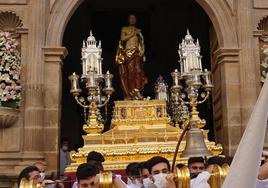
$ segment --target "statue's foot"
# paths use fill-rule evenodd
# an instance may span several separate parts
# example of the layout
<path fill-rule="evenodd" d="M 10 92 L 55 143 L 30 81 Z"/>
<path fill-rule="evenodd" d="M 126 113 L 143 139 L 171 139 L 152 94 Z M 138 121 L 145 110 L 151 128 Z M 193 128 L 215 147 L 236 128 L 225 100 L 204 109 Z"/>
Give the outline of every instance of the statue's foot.
<path fill-rule="evenodd" d="M 143 100 L 143 97 L 139 90 L 135 88 L 134 90 L 130 92 L 130 96 L 131 96 L 133 100 Z"/>

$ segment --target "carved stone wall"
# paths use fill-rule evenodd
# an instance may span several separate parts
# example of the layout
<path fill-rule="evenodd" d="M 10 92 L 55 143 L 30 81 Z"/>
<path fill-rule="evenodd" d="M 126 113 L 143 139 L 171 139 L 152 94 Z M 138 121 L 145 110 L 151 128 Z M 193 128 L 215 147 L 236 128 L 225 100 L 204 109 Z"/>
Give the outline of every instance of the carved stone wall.
<path fill-rule="evenodd" d="M 83 0 L 0 0 L 0 11 L 13 11 L 22 20 L 23 26 L 18 29 L 21 48 L 22 62 L 22 76 L 23 96 L 20 117 L 16 125 L 6 129 L 0 129 L 0 187 L 11 187 L 12 181 L 22 168 L 34 161 L 44 159 L 48 161 L 49 171 L 56 171 L 58 164 L 58 150 L 60 110 L 61 106 L 61 62 L 67 53 L 62 43 L 63 34 L 68 21 Z M 213 79 L 215 86 L 213 93 L 214 115 L 214 122 L 217 141 L 223 144 L 226 155 L 233 155 L 236 149 L 256 100 L 261 87 L 260 80 L 260 65 L 259 36 L 263 34 L 257 29 L 260 22 L 267 14 L 268 7 L 267 0 L 196 0 L 207 13 L 211 21 L 211 59 L 213 75 Z"/>

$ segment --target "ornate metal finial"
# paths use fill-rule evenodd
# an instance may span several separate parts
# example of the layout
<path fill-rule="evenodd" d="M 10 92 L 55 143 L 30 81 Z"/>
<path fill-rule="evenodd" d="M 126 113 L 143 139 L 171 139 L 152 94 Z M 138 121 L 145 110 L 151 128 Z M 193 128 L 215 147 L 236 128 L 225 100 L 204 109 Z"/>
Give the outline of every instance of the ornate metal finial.
<path fill-rule="evenodd" d="M 91 47 L 92 48 L 96 47 L 97 42 L 95 38 L 92 33 L 92 30 L 90 30 L 90 35 L 87 39 L 87 46 Z"/>
<path fill-rule="evenodd" d="M 168 86 L 162 76 L 160 75 L 157 79 L 155 86 L 155 99 L 160 100 L 164 100 L 168 101 L 169 100 L 168 93 Z"/>
<path fill-rule="evenodd" d="M 98 44 L 98 48 L 101 48 L 101 39 Z"/>
<path fill-rule="evenodd" d="M 97 77 L 102 77 L 102 57 L 101 59 L 102 52 L 101 43 L 100 41 L 98 46 L 97 47 L 97 42 L 91 31 L 90 32 L 90 36 L 88 36 L 86 43 L 83 40 L 82 54 L 82 72 L 83 72 L 81 76 L 82 79 L 86 79 L 90 76 L 88 75 L 93 72 L 98 74 L 99 76 Z"/>
<path fill-rule="evenodd" d="M 87 47 L 86 46 L 84 39 L 83 42 L 83 48 Z"/>
<path fill-rule="evenodd" d="M 187 35 L 186 33 L 185 39 L 186 43 L 193 43 L 193 39 L 191 35 L 190 34 L 189 29 L 187 29 Z"/>
<path fill-rule="evenodd" d="M 189 30 L 187 30 L 187 33 L 185 37 L 182 41 L 183 42 L 179 45 L 179 49 L 178 51 L 180 58 L 181 70 L 181 74 L 182 76 L 186 76 L 190 74 L 191 71 L 202 71 L 201 57 L 200 52 L 200 47 L 198 39 L 195 45 L 194 40 L 190 34 Z"/>

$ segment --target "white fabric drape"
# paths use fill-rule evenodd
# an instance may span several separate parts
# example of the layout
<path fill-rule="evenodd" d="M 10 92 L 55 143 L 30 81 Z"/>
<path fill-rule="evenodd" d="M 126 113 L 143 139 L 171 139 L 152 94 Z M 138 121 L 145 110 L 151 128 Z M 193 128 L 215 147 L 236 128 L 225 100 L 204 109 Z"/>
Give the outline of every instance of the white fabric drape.
<path fill-rule="evenodd" d="M 223 184 L 223 188 L 254 188 L 256 185 L 256 181 L 258 173 L 260 163 L 261 155 L 263 149 L 264 141 L 266 130 L 268 114 L 268 74 L 265 81 L 265 82 L 259 96 L 247 125 L 246 129 L 243 135 L 231 165 L 230 170 Z"/>

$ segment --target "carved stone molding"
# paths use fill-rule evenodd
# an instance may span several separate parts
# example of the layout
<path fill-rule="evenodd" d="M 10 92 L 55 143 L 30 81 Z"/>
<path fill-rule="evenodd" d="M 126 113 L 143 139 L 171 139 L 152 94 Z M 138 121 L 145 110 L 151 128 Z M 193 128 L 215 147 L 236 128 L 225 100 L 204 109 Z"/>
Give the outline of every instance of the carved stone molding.
<path fill-rule="evenodd" d="M 240 49 L 236 48 L 219 48 L 213 53 L 213 57 L 212 72 L 217 68 L 217 66 L 223 63 L 238 63 L 239 61 L 239 53 Z"/>
<path fill-rule="evenodd" d="M 19 110 L 14 108 L 2 107 L 0 107 L 0 129 L 5 128 L 7 128 L 15 124 L 18 119 L 19 115 Z"/>
<path fill-rule="evenodd" d="M 0 0 L 0 4 L 9 5 L 26 5 L 27 4 L 27 0 Z"/>
<path fill-rule="evenodd" d="M 45 62 L 48 63 L 54 62 L 59 63 L 57 62 L 62 62 L 62 58 L 63 60 L 68 54 L 68 52 L 66 48 L 64 47 L 43 47 L 45 58 Z"/>
<path fill-rule="evenodd" d="M 262 18 L 258 24 L 258 25 L 257 29 L 260 30 L 261 30 L 268 33 L 268 16 L 267 16 L 263 18 Z"/>
<path fill-rule="evenodd" d="M 0 30 L 13 33 L 14 32 L 16 32 L 16 28 L 24 26 L 23 25 L 21 20 L 14 12 L 8 11 L 4 11 L 6 12 L 0 12 Z"/>

